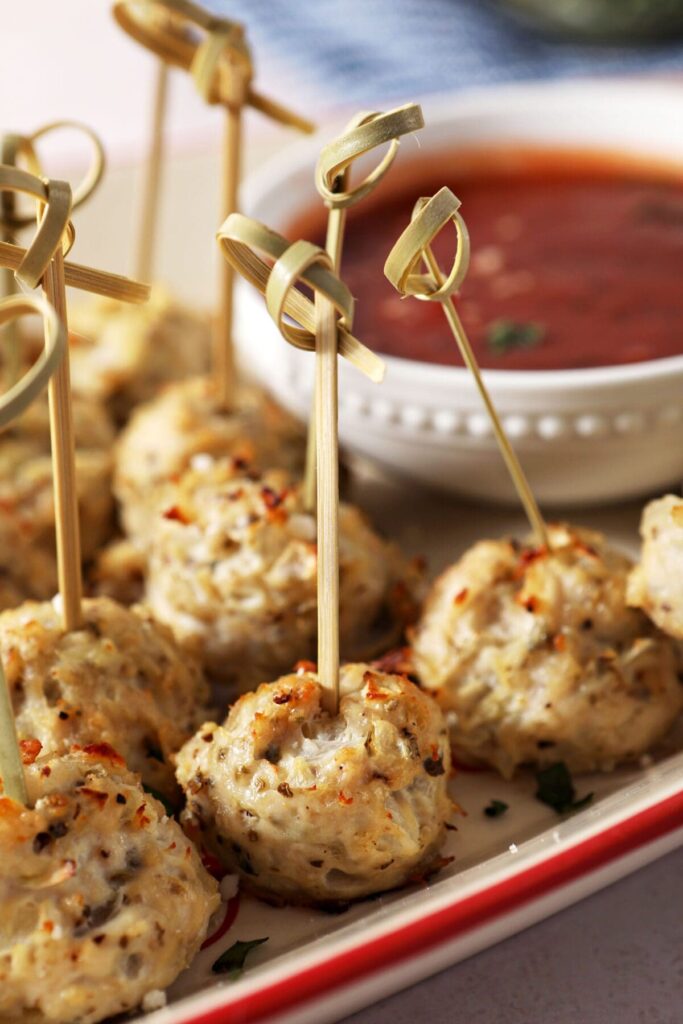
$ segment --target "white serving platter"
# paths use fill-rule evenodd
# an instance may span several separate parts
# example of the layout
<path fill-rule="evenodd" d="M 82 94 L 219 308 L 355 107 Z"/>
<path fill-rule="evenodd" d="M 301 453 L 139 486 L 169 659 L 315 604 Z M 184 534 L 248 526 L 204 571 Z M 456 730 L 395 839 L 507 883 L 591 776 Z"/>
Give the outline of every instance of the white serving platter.
<path fill-rule="evenodd" d="M 355 905 L 339 916 L 293 907 L 272 907 L 243 894 L 230 909 L 237 914 L 227 934 L 203 951 L 168 993 L 168 1006 L 147 1018 L 150 1024 L 216 1024 L 223 1021 L 327 1024 L 482 950 L 603 887 L 683 844 L 683 728 L 648 763 L 603 776 L 576 777 L 577 795 L 594 792 L 592 805 L 573 816 L 561 817 L 534 799 L 535 781 L 530 772 L 506 783 L 493 772 L 457 771 L 450 792 L 464 813 L 455 814 L 444 855 L 455 859 L 431 881 Z M 410 553 L 424 552 L 435 572 L 476 538 L 526 530 L 522 519 L 500 510 L 469 505 L 379 477 L 362 466 L 355 466 L 353 495 Z M 639 507 L 633 504 L 567 516 L 606 531 L 621 547 L 635 548 Z M 211 974 L 211 965 L 234 941 L 266 937 L 269 941 L 251 953 L 243 976 L 237 982 Z M 482 811 L 493 797 L 505 801 L 510 807 L 501 818 L 487 818 Z"/>

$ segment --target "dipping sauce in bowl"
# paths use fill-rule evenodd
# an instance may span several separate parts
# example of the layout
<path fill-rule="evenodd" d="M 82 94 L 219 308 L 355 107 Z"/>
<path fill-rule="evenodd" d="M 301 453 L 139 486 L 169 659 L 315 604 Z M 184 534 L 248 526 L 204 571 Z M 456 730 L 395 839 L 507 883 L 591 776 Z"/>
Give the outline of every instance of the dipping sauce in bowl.
<path fill-rule="evenodd" d="M 481 367 L 505 370 L 549 370 L 604 366 L 658 359 L 683 353 L 683 167 L 647 162 L 630 157 L 582 150 L 490 148 L 433 155 L 428 161 L 396 166 L 380 189 L 349 213 L 341 274 L 358 301 L 353 331 L 369 346 L 380 353 L 437 364 L 462 365 L 439 304 L 401 300 L 381 272 L 387 253 L 408 222 L 416 198 L 448 185 L 462 201 L 462 212 L 470 233 L 472 254 L 469 271 L 456 302 Z M 304 237 L 324 245 L 324 210 L 306 214 L 289 227 L 289 238 Z M 434 247 L 442 267 L 451 267 L 455 233 L 445 230 Z"/>

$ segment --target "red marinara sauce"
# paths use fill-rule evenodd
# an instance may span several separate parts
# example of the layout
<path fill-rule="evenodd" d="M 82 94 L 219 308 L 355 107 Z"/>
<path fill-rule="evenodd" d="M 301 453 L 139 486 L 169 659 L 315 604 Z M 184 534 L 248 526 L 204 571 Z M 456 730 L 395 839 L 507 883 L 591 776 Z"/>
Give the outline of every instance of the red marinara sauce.
<path fill-rule="evenodd" d="M 383 276 L 383 265 L 390 248 L 408 222 L 416 197 L 432 195 L 446 183 L 462 201 L 461 209 L 471 237 L 471 267 L 455 301 L 480 363 L 486 369 L 549 370 L 634 363 L 683 353 L 683 166 L 642 161 L 629 156 L 587 151 L 500 148 L 444 154 L 394 169 L 374 194 L 349 212 L 341 274 L 357 300 L 354 334 L 380 353 L 437 364 L 462 363 L 438 304 L 400 298 Z M 289 230 L 289 237 L 306 237 L 324 245 L 324 211 L 304 214 Z M 450 269 L 456 233 L 446 228 L 434 246 L 442 266 Z"/>

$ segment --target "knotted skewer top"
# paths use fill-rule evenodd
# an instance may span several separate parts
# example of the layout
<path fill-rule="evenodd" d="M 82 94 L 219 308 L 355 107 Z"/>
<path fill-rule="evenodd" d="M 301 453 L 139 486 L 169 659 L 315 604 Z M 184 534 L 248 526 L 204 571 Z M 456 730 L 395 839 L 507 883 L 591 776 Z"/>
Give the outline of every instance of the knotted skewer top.
<path fill-rule="evenodd" d="M 354 301 L 347 287 L 332 271 L 330 257 L 324 250 L 305 241 L 291 243 L 281 235 L 249 217 L 234 212 L 228 217 L 217 233 L 217 237 L 226 258 L 239 273 L 265 296 L 268 310 L 286 341 L 298 348 L 314 353 L 316 346 L 316 317 L 314 303 L 294 287 L 299 281 L 324 295 L 335 307 L 339 315 L 338 328 L 338 352 L 374 382 L 383 380 L 384 366 L 382 360 L 352 335 Z M 283 314 L 292 319 L 293 324 L 283 319 Z"/>
<path fill-rule="evenodd" d="M 419 199 L 414 208 L 411 222 L 403 232 L 388 255 L 384 268 L 385 276 L 402 296 L 412 296 L 423 301 L 435 301 L 441 304 L 466 366 L 472 375 L 486 409 L 502 455 L 535 535 L 536 544 L 549 548 L 548 531 L 524 472 L 508 438 L 483 380 L 470 343 L 452 300 L 452 296 L 462 284 L 468 268 L 470 247 L 467 227 L 459 211 L 461 201 L 445 186 L 432 197 Z M 451 223 L 456 227 L 456 253 L 450 273 L 444 274 L 438 264 L 430 246 L 439 233 Z M 420 271 L 423 264 L 427 267 L 427 274 Z"/>
<path fill-rule="evenodd" d="M 243 26 L 237 22 L 215 15 L 189 0 L 116 0 L 113 6 L 113 16 L 126 33 L 165 62 L 191 72 L 200 93 L 208 103 L 239 107 L 247 104 L 280 123 L 308 133 L 314 130 L 314 124 L 252 89 L 253 65 Z"/>
<path fill-rule="evenodd" d="M 46 124 L 29 134 L 7 133 L 0 138 L 0 163 L 4 165 L 17 166 L 22 159 L 27 164 L 27 170 L 36 176 L 42 177 L 43 170 L 35 147 L 40 140 L 57 132 L 68 130 L 76 131 L 84 135 L 91 146 L 92 156 L 87 170 L 80 182 L 72 187 L 71 211 L 75 210 L 90 197 L 102 179 L 106 164 L 104 149 L 101 140 L 93 130 L 83 123 L 71 120 L 61 120 Z M 14 192 L 3 192 L 0 204 L 0 226 L 8 231 L 17 230 L 35 222 L 35 213 L 21 214 L 17 212 Z"/>
<path fill-rule="evenodd" d="M 0 241 L 0 267 L 12 270 L 17 280 L 27 289 L 34 289 L 42 278 L 54 254 L 61 245 L 63 256 L 69 252 L 75 239 L 75 230 L 70 220 L 72 205 L 71 189 L 68 183 L 39 177 L 23 169 L 1 165 L 0 170 L 0 193 L 19 193 L 34 199 L 44 211 L 35 236 L 27 248 Z M 147 301 L 150 290 L 148 286 L 122 276 L 105 272 L 66 261 L 64 265 L 67 285 L 126 302 L 139 303 Z"/>
<path fill-rule="evenodd" d="M 431 198 L 420 198 L 415 205 L 411 221 L 393 247 L 385 263 L 384 272 L 388 280 L 403 297 L 410 296 L 426 301 L 443 301 L 457 291 L 463 282 L 469 266 L 470 252 L 469 232 L 460 212 L 461 201 L 445 186 Z M 450 222 L 454 225 L 456 233 L 456 253 L 450 273 L 439 282 L 432 272 L 424 273 L 419 271 L 431 244 L 436 237 Z"/>
<path fill-rule="evenodd" d="M 343 134 L 334 139 L 321 150 L 315 173 L 316 187 L 326 205 L 332 209 L 342 209 L 350 207 L 363 199 L 377 186 L 390 168 L 397 154 L 400 144 L 400 137 L 418 130 L 425 125 L 420 105 L 410 103 L 385 113 L 375 112 L 362 112 L 354 117 Z M 375 168 L 360 182 L 352 188 L 340 187 L 340 178 L 356 159 L 387 143 L 389 148 Z"/>
<path fill-rule="evenodd" d="M 42 212 L 36 233 L 30 245 L 23 253 L 21 261 L 14 271 L 16 279 L 29 290 L 35 288 L 43 277 L 56 251 L 61 247 L 63 256 L 69 252 L 75 239 L 75 231 L 70 219 L 72 204 L 72 192 L 68 183 L 55 179 L 47 180 L 16 167 L 0 166 L 0 193 L 22 194 L 35 200 Z"/>

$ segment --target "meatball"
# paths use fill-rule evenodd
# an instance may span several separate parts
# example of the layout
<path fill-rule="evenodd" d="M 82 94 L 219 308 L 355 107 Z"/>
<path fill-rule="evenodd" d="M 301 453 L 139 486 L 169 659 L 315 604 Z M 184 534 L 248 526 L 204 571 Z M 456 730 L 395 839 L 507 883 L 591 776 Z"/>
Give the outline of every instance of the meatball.
<path fill-rule="evenodd" d="M 101 297 L 94 297 L 74 307 L 70 317 L 71 337 L 70 342 L 72 382 L 75 391 L 107 404 L 117 423 L 125 422 L 135 405 L 153 398 L 164 383 L 208 371 L 210 349 L 210 322 L 208 316 L 202 316 L 176 303 L 160 287 L 155 287 L 145 305 L 132 305 Z"/>
<path fill-rule="evenodd" d="M 446 791 L 451 759 L 445 721 L 436 704 L 405 677 L 376 672 L 364 663 L 342 667 L 340 711 L 334 718 L 321 709 L 321 687 L 315 674 L 305 671 L 265 684 L 236 701 L 223 725 L 207 723 L 177 754 L 177 777 L 187 796 L 184 824 L 193 829 L 228 868 L 240 872 L 249 888 L 297 902 L 330 903 L 347 901 L 394 888 L 433 867 L 445 835 L 445 825 L 453 807 Z"/>
<path fill-rule="evenodd" d="M 0 435 L 0 574 L 4 580 L 0 592 L 0 609 L 11 606 L 26 598 L 42 599 L 51 597 L 57 589 L 53 477 L 50 442 L 48 405 L 46 398 L 32 404 L 20 418 Z M 113 501 L 111 490 L 113 427 L 105 410 L 97 403 L 74 396 L 73 410 L 76 445 L 76 475 L 83 559 L 88 559 L 111 533 L 113 522 Z"/>
<path fill-rule="evenodd" d="M 87 1024 L 118 1015 L 138 1006 L 146 995 L 169 986 L 197 953 L 219 901 L 216 884 L 203 868 L 196 852 L 175 821 L 165 815 L 162 805 L 146 793 L 113 750 L 100 746 L 40 758 L 25 770 L 31 806 L 26 808 L 8 798 L 0 798 L 0 903 L 2 910 L 0 957 L 0 1019 L 4 1022 Z"/>
<path fill-rule="evenodd" d="M 123 526 L 130 535 L 144 537 L 149 529 L 149 502 L 155 498 L 159 485 L 177 476 L 188 468 L 194 456 L 202 454 L 231 456 L 254 462 L 265 468 L 276 466 L 295 472 L 301 470 L 304 460 L 304 437 L 301 427 L 263 393 L 251 388 L 241 387 L 237 397 L 237 409 L 226 414 L 217 402 L 209 378 L 195 378 L 167 387 L 156 399 L 137 410 L 117 443 L 114 492 L 120 503 Z"/>
<path fill-rule="evenodd" d="M 189 655 L 180 653 L 167 629 L 156 624 L 144 608 L 127 609 L 104 597 L 83 602 L 84 623 L 81 629 L 65 634 L 54 603 L 28 603 L 0 615 L 0 652 L 14 709 L 19 738 L 37 737 L 46 751 L 67 751 L 73 743 L 107 742 L 121 753 L 130 768 L 140 773 L 147 786 L 171 799 L 177 791 L 168 759 L 206 718 L 208 690 L 198 665 Z"/>
<path fill-rule="evenodd" d="M 651 624 L 643 614 L 626 607 L 626 582 L 631 563 L 608 546 L 601 535 L 567 526 L 551 527 L 551 551 L 504 540 L 479 542 L 436 581 L 414 633 L 414 664 L 422 684 L 433 693 L 452 722 L 452 739 L 460 757 L 493 765 L 508 778 L 520 764 L 544 765 L 563 760 L 572 771 L 611 770 L 616 764 L 637 758 L 667 731 L 683 707 L 681 650 Z"/>
<path fill-rule="evenodd" d="M 212 677 L 246 688 L 290 670 L 296 661 L 315 654 L 317 626 L 317 558 L 315 517 L 304 511 L 301 489 L 281 470 L 250 474 L 230 460 L 208 461 L 165 489 L 150 535 L 145 599 L 158 619 L 170 626 L 182 646 L 199 654 Z M 373 531 L 357 507 L 340 505 L 340 635 L 343 654 L 348 659 L 371 656 L 373 642 L 387 645 L 390 621 L 395 641 L 405 625 L 401 617 L 414 611 L 406 581 L 415 570 L 404 564 L 396 550 Z"/>
<path fill-rule="evenodd" d="M 87 580 L 87 589 L 91 595 L 109 597 L 125 605 L 130 605 L 142 601 L 144 594 L 144 580 L 147 564 L 145 552 L 138 544 L 126 537 L 115 539 L 100 551 L 89 569 Z"/>
<path fill-rule="evenodd" d="M 633 570 L 629 578 L 627 595 L 629 604 L 642 609 L 664 632 L 673 637 L 683 640 L 683 498 L 667 495 L 648 504 L 643 513 L 641 524 L 642 549 L 640 562 Z"/>

